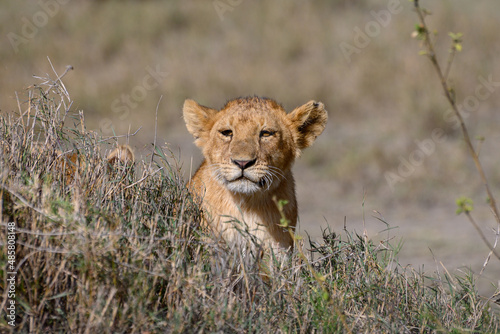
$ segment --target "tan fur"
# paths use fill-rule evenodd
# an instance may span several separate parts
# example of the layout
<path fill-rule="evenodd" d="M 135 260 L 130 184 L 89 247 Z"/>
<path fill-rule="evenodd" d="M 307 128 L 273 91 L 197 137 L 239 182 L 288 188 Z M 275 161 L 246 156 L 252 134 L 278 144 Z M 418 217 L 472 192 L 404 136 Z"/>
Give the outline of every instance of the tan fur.
<path fill-rule="evenodd" d="M 129 165 L 134 163 L 135 159 L 134 154 L 130 146 L 125 144 L 124 145 L 120 145 L 116 148 L 107 156 L 107 160 L 109 164 L 113 165 L 117 163 L 120 163 L 124 165 Z"/>
<path fill-rule="evenodd" d="M 203 198 L 203 205 L 208 214 L 206 218 L 210 225 L 228 241 L 238 241 L 240 234 L 235 227 L 246 230 L 262 241 L 285 248 L 293 247 L 293 239 L 287 230 L 279 226 L 281 215 L 274 200 L 285 200 L 289 202 L 284 208 L 284 213 L 292 228 L 295 228 L 297 219 L 297 205 L 293 175 L 291 169 L 294 161 L 300 154 L 301 150 L 311 145 L 327 124 L 327 114 L 322 103 L 311 101 L 287 114 L 283 108 L 273 100 L 256 97 L 234 99 L 227 103 L 220 111 L 202 106 L 191 100 L 185 100 L 183 112 L 188 131 L 195 137 L 195 142 L 202 150 L 205 159 L 189 183 L 190 189 Z M 241 226 L 234 223 L 235 219 L 245 225 Z"/>
<path fill-rule="evenodd" d="M 56 168 L 64 171 L 66 183 L 68 184 L 72 183 L 77 172 L 77 171 L 86 169 L 88 163 L 85 156 L 77 152 L 72 152 L 65 155 L 58 149 L 55 153 L 58 158 L 56 160 Z M 118 170 L 116 167 L 123 166 L 127 168 L 133 166 L 135 159 L 131 146 L 124 144 L 126 145 L 120 145 L 116 148 L 107 156 L 106 160 L 108 164 L 108 173 L 114 173 Z M 39 144 L 35 143 L 33 152 L 37 152 Z"/>

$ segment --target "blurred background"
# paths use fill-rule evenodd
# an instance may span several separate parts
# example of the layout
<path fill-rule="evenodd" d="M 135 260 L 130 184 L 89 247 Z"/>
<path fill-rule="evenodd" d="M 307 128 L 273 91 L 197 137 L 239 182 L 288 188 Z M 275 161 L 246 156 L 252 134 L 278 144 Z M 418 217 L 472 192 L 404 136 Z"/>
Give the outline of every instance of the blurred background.
<path fill-rule="evenodd" d="M 72 112 L 84 111 L 87 127 L 106 136 L 132 133 L 141 127 L 137 135 L 126 139 L 141 159 L 152 152 L 157 104 L 157 143 L 168 146 L 179 159 L 186 180 L 202 159 L 182 121 L 182 104 L 187 97 L 205 105 L 220 109 L 228 99 L 255 94 L 277 99 L 288 111 L 312 99 L 323 101 L 329 113 L 329 123 L 326 130 L 296 164 L 295 169 L 299 202 L 301 233 L 316 239 L 327 226 L 338 233 L 366 231 L 373 240 L 392 238 L 392 244 L 404 243 L 399 256 L 400 263 L 428 272 L 443 271 L 440 262 L 451 272 L 468 268 L 479 273 L 489 251 L 465 216 L 455 214 L 455 200 L 462 195 L 472 198 L 475 204 L 473 214 L 492 244 L 496 225 L 486 203 L 486 194 L 442 93 L 439 81 L 428 59 L 419 55 L 420 41 L 410 38 L 418 19 L 407 0 L 267 1 L 261 0 L 135 1 L 2 0 L 0 15 L 0 108 L 2 113 L 18 113 L 17 92 L 22 110 L 26 108 L 26 87 L 39 82 L 32 75 L 56 77 L 48 60 L 61 75 L 69 64 L 75 68 L 64 77 L 64 82 L 74 102 Z M 449 32 L 463 32 L 463 51 L 456 56 L 450 76 L 472 137 L 476 139 L 494 193 L 500 198 L 500 171 L 499 167 L 500 123 L 500 1 L 445 0 L 420 2 L 433 13 L 428 18 L 429 27 L 436 30 L 437 54 L 444 65 L 450 45 Z M 483 293 L 492 293 L 500 279 L 500 262 L 494 257 L 479 280 Z"/>

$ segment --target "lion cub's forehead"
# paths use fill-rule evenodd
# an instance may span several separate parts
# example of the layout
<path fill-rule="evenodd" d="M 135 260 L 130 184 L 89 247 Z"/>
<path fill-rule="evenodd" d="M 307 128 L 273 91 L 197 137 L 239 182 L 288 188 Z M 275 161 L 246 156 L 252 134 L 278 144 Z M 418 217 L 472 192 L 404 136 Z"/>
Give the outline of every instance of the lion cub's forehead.
<path fill-rule="evenodd" d="M 241 111 L 250 110 L 254 109 L 255 110 L 265 110 L 270 111 L 285 112 L 283 108 L 280 104 L 273 100 L 268 98 L 263 98 L 255 96 L 251 97 L 247 97 L 239 98 L 229 101 L 225 105 L 222 110 Z"/>
<path fill-rule="evenodd" d="M 228 102 L 221 111 L 227 121 L 231 123 L 235 122 L 240 123 L 256 123 L 260 125 L 274 126 L 278 125 L 286 113 L 282 106 L 275 101 L 267 98 L 251 97 L 246 97 L 233 100 Z"/>

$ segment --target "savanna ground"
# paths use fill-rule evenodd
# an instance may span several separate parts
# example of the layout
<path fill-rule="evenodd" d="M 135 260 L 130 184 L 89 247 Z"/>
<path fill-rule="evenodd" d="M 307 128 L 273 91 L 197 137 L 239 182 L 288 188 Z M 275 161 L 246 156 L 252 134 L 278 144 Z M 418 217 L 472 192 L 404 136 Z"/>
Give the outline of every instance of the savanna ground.
<path fill-rule="evenodd" d="M 242 1 L 223 13 L 217 12 L 212 1 L 169 2 L 149 1 L 59 1 L 57 6 L 47 7 L 35 2 L 8 1 L 2 4 L 0 23 L 2 39 L 0 81 L 2 115 L 18 112 L 17 92 L 23 111 L 27 108 L 27 86 L 40 82 L 31 75 L 53 74 L 47 56 L 60 75 L 68 64 L 75 68 L 63 78 L 73 101 L 71 114 L 83 109 L 87 128 L 105 136 L 138 132 L 135 136 L 119 139 L 133 146 L 139 159 L 149 159 L 156 123 L 158 145 L 167 145 L 180 160 L 184 180 L 201 160 L 183 124 L 180 107 L 187 97 L 209 106 L 221 107 L 226 100 L 239 96 L 255 94 L 275 98 L 289 110 L 311 99 L 324 102 L 330 115 L 328 127 L 313 147 L 306 151 L 296 167 L 302 231 L 318 239 L 322 227 L 329 226 L 340 235 L 344 233 L 344 216 L 347 231 L 366 232 L 375 241 L 390 238 L 396 245 L 401 239 L 404 245 L 398 256 L 401 267 L 409 264 L 426 273 L 443 272 L 441 261 L 450 273 L 460 273 L 470 268 L 478 274 L 489 251 L 464 217 L 455 215 L 455 199 L 461 195 L 471 197 L 475 203 L 474 213 L 485 233 L 493 240 L 494 220 L 489 211 L 483 189 L 460 135 L 448 118 L 448 109 L 434 72 L 427 59 L 418 55 L 420 42 L 410 37 L 417 20 L 408 1 L 344 1 L 288 2 Z M 430 9 L 429 25 L 437 30 L 440 58 L 446 59 L 450 31 L 464 33 L 463 51 L 454 60 L 451 75 L 458 102 L 471 100 L 485 80 L 500 81 L 498 65 L 500 4 L 496 2 L 445 1 L 429 2 L 421 3 Z M 493 84 L 486 88 L 491 93 L 469 108 L 466 119 L 472 136 L 482 136 L 481 154 L 493 191 L 500 193 L 500 170 L 496 168 L 498 159 L 500 87 Z M 500 264 L 493 258 L 477 282 L 482 295 L 491 296 L 499 284 Z M 415 158 L 421 142 L 429 142 L 435 129 L 441 129 L 446 137 L 422 155 L 418 164 L 405 169 L 402 162 Z M 391 3 L 399 5 L 394 13 L 364 40 L 356 39 L 357 34 L 377 21 L 374 14 L 387 9 Z M 347 58 L 341 47 L 346 43 L 361 46 Z M 386 179 L 387 172 L 397 173 L 404 181 L 391 184 Z M 22 37 L 19 44 L 8 40 L 12 33 Z M 388 228 L 378 217 L 396 229 L 380 233 Z"/>

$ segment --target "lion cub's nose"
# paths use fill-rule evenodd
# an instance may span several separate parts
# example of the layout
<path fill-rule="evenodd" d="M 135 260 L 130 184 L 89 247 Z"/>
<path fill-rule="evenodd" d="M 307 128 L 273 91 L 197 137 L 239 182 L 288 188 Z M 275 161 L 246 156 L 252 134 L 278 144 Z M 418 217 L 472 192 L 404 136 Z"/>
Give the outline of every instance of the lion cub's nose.
<path fill-rule="evenodd" d="M 249 160 L 237 160 L 231 159 L 231 161 L 243 170 L 250 167 L 255 164 L 256 160 L 257 159 Z"/>

